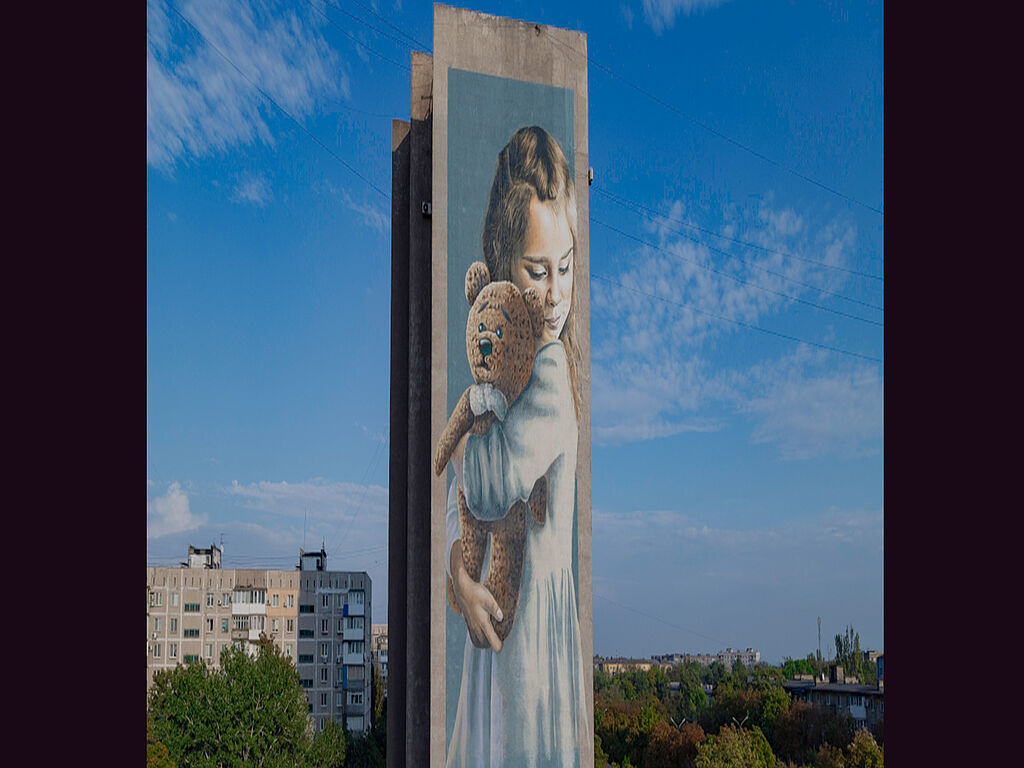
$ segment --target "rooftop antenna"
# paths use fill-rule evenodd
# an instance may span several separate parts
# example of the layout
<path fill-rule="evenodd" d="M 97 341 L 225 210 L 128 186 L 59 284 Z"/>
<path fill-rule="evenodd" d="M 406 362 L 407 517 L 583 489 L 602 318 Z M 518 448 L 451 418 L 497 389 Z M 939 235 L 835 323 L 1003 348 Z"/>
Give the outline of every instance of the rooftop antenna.
<path fill-rule="evenodd" d="M 818 659 L 819 675 L 820 673 L 820 668 L 822 660 L 821 647 L 821 617 L 819 616 L 817 617 L 818 631 Z"/>
<path fill-rule="evenodd" d="M 308 508 L 304 508 L 304 522 L 303 545 L 303 551 L 306 547 L 306 521 L 308 514 Z"/>

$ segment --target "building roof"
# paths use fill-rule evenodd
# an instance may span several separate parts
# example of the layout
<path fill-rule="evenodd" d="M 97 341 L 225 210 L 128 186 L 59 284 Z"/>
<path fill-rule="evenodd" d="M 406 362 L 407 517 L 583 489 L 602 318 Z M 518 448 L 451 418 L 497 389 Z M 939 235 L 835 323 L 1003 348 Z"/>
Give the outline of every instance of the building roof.
<path fill-rule="evenodd" d="M 828 683 L 798 680 L 787 680 L 783 684 L 787 690 L 796 692 L 813 691 L 875 695 L 884 695 L 884 689 L 868 684 Z"/>

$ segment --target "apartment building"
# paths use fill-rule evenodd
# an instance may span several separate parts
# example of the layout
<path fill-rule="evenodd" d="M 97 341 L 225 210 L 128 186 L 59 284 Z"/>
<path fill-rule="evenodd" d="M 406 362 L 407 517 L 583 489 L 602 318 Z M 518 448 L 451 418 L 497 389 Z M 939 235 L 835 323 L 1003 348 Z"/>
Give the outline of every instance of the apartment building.
<path fill-rule="evenodd" d="M 846 681 L 857 678 L 846 677 L 841 666 L 831 665 L 828 681 L 817 681 L 809 676 L 802 676 L 798 679 L 785 681 L 783 685 L 793 700 L 797 700 L 828 708 L 834 712 L 845 712 L 854 720 L 857 727 L 874 728 L 877 722 L 884 719 L 884 687 L 880 682 L 872 685 Z"/>
<path fill-rule="evenodd" d="M 371 609 L 372 587 L 370 577 L 364 572 L 326 570 L 326 552 L 322 549 L 317 552 L 300 551 L 298 607 L 298 669 L 301 683 L 306 690 L 311 715 L 317 730 L 322 730 L 328 719 L 343 721 L 351 733 L 360 733 L 371 728 Z"/>
<path fill-rule="evenodd" d="M 371 648 L 373 664 L 381 678 L 385 694 L 387 689 L 388 667 L 388 643 L 387 624 L 373 624 L 371 627 Z"/>
<path fill-rule="evenodd" d="M 731 669 L 737 659 L 749 668 L 757 665 L 760 661 L 760 652 L 750 646 L 744 651 L 739 651 L 730 647 L 722 651 L 712 654 L 683 654 L 675 653 L 671 654 L 655 655 L 651 657 L 664 668 L 675 664 L 697 662 L 705 666 L 709 666 L 716 661 L 722 663 L 726 668 Z"/>
<path fill-rule="evenodd" d="M 266 634 L 295 665 L 307 695 L 310 714 L 316 728 L 321 731 L 327 718 L 345 722 L 352 733 L 370 728 L 370 614 L 371 581 L 365 572 L 325 571 L 326 552 L 306 553 L 300 549 L 300 564 L 295 570 L 225 569 L 221 567 L 222 550 L 215 545 L 206 551 L 189 546 L 188 559 L 179 567 L 147 567 L 147 691 L 156 673 L 196 658 L 218 668 L 221 652 L 234 642 L 255 655 L 261 634 Z"/>

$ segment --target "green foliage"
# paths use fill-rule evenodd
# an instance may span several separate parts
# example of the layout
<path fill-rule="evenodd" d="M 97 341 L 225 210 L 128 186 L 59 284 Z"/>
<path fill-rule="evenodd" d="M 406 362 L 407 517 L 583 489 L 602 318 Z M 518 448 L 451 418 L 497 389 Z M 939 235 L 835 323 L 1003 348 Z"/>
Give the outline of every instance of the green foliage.
<path fill-rule="evenodd" d="M 708 736 L 704 742 L 698 745 L 695 763 L 696 768 L 774 768 L 776 760 L 763 733 L 757 727 L 749 729 L 725 725 L 717 735 Z"/>
<path fill-rule="evenodd" d="M 641 765 L 642 757 L 652 731 L 657 722 L 667 720 L 668 715 L 663 704 L 651 693 L 641 701 L 612 697 L 608 691 L 595 695 L 595 735 L 600 737 L 601 743 L 609 761 L 625 766 L 627 760 L 634 766 Z"/>
<path fill-rule="evenodd" d="M 600 736 L 595 732 L 594 739 L 594 752 L 595 760 L 594 764 L 595 768 L 608 768 L 609 762 L 607 754 L 603 750 Z"/>
<path fill-rule="evenodd" d="M 822 744 L 819 748 L 815 756 L 813 764 L 813 768 L 846 768 L 845 762 L 842 750 L 827 744 Z"/>
<path fill-rule="evenodd" d="M 815 675 L 816 671 L 816 663 L 813 657 L 813 654 L 809 654 L 809 659 L 794 660 L 787 657 L 784 662 L 781 668 L 781 672 L 784 679 L 794 679 L 798 674 L 811 675 Z"/>
<path fill-rule="evenodd" d="M 646 748 L 643 755 L 643 768 L 694 768 L 698 746 L 704 739 L 705 734 L 701 726 L 691 723 L 684 723 L 678 729 L 663 721 L 659 721 L 653 728 Z"/>
<path fill-rule="evenodd" d="M 830 709 L 795 700 L 789 708 L 779 713 L 775 720 L 771 741 L 775 754 L 781 759 L 800 764 L 809 764 L 813 762 L 820 747 L 825 743 L 843 750 L 853 738 L 854 728 L 853 720 L 847 715 L 834 713 Z"/>
<path fill-rule="evenodd" d="M 865 729 L 861 729 L 854 737 L 847 750 L 846 768 L 883 768 L 883 753 L 869 732 Z"/>
<path fill-rule="evenodd" d="M 835 635 L 836 663 L 842 666 L 845 674 L 854 675 L 859 678 L 863 678 L 863 669 L 867 666 L 863 660 L 863 655 L 859 643 L 859 633 L 855 633 L 852 626 L 847 626 L 845 633 Z"/>
<path fill-rule="evenodd" d="M 202 661 L 193 661 L 156 675 L 149 699 L 154 735 L 167 747 L 170 757 L 182 768 L 233 768 L 252 765 L 274 768 L 307 765 L 307 759 L 316 759 L 315 766 L 336 766 L 344 762 L 344 752 L 338 760 L 330 755 L 328 747 L 339 742 L 335 735 L 330 735 L 315 749 L 311 722 L 308 717 L 307 701 L 294 666 L 271 641 L 264 638 L 253 657 L 240 647 L 226 648 L 222 654 L 220 670 L 209 669 Z"/>
<path fill-rule="evenodd" d="M 153 723 L 151 714 L 147 713 L 147 768 L 175 768 L 174 762 L 170 759 L 169 752 L 166 746 L 155 738 L 153 731 Z"/>
<path fill-rule="evenodd" d="M 325 724 L 324 729 L 315 738 L 307 751 L 305 766 L 309 768 L 344 768 L 346 764 L 346 758 L 349 742 L 349 737 L 344 728 L 333 720 L 328 720 Z"/>
<path fill-rule="evenodd" d="M 347 759 L 345 764 L 347 768 L 385 768 L 385 758 L 384 753 L 380 748 L 370 732 L 354 739 L 350 745 Z"/>

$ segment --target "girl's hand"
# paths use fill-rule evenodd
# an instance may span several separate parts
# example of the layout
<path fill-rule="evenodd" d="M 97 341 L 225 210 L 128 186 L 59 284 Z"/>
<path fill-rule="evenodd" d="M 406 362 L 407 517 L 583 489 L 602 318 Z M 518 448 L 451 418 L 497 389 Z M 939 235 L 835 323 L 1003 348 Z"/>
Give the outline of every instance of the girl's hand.
<path fill-rule="evenodd" d="M 461 540 L 456 540 L 451 549 L 451 568 L 453 589 L 473 644 L 479 648 L 491 647 L 495 652 L 500 652 L 503 642 L 497 637 L 490 619 L 491 615 L 499 622 L 503 617 L 495 598 L 485 586 L 471 578 L 466 570 L 462 555 Z"/>

